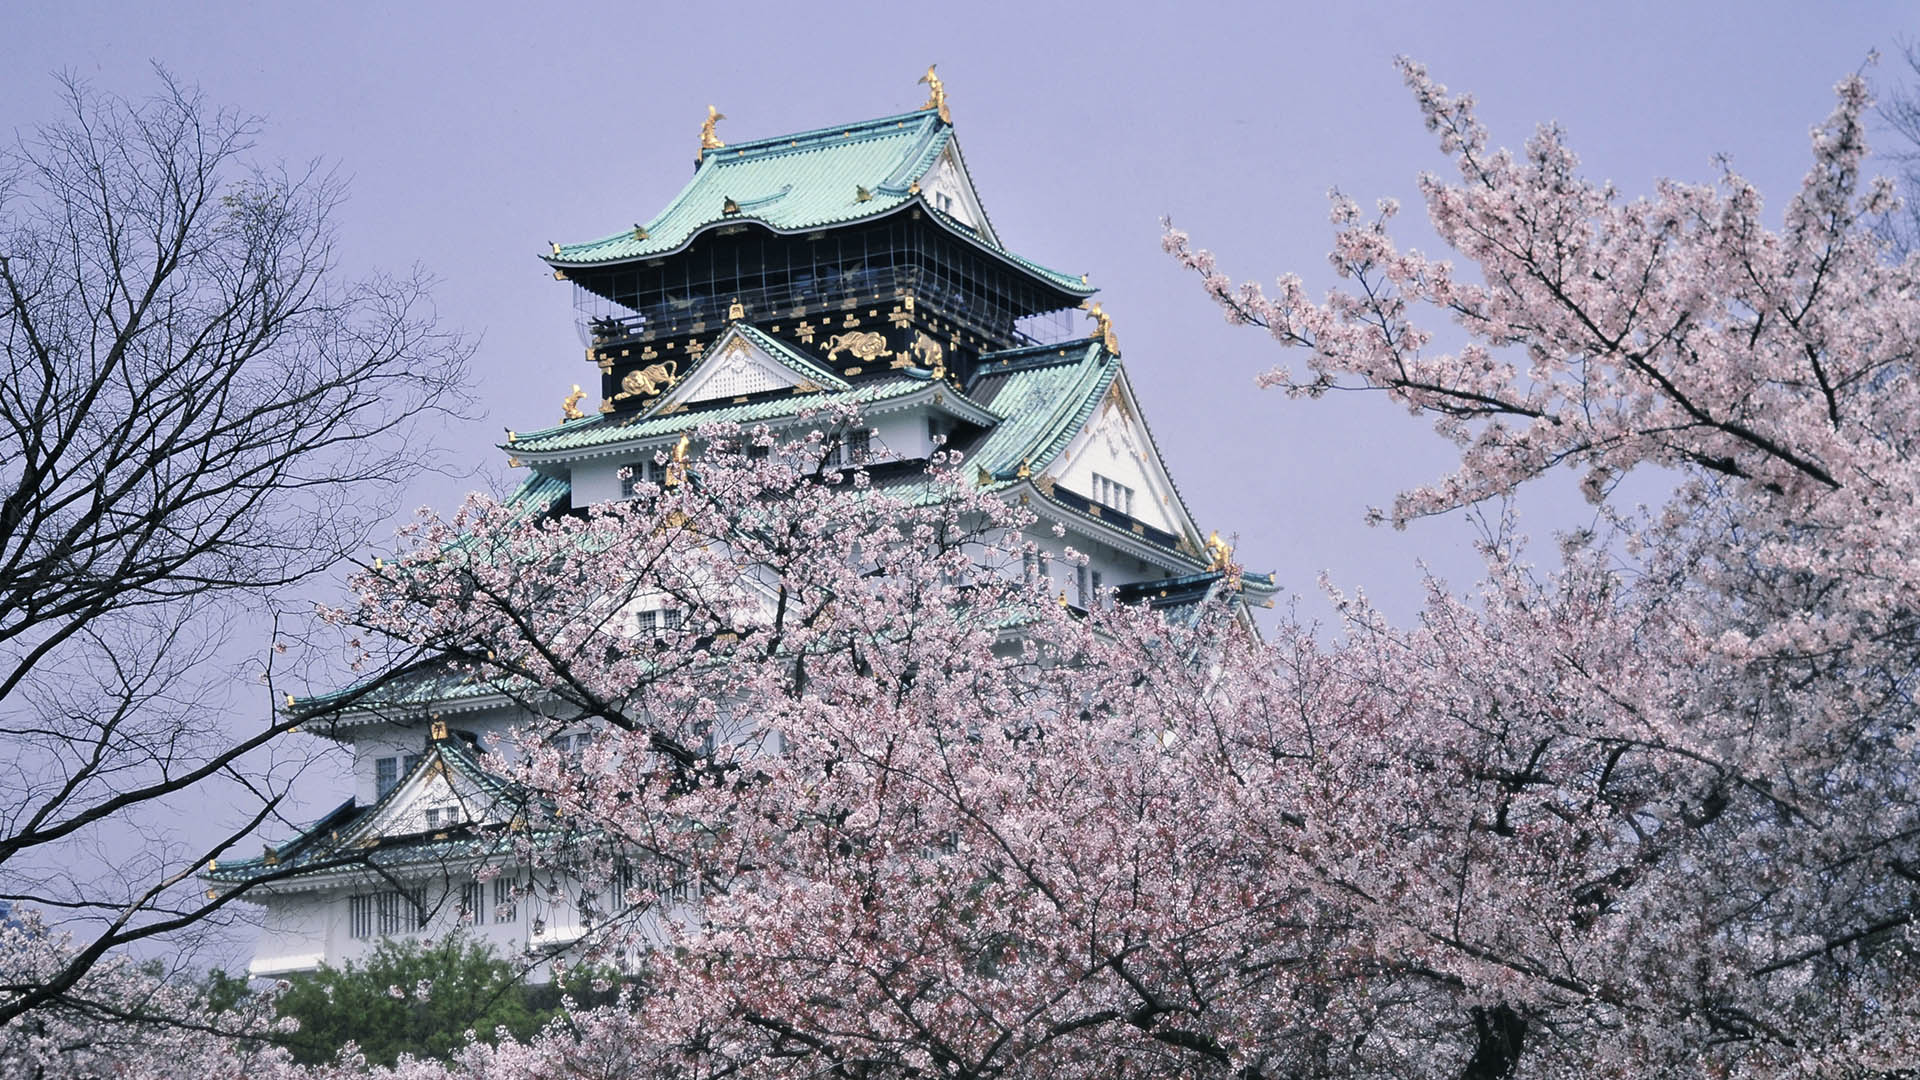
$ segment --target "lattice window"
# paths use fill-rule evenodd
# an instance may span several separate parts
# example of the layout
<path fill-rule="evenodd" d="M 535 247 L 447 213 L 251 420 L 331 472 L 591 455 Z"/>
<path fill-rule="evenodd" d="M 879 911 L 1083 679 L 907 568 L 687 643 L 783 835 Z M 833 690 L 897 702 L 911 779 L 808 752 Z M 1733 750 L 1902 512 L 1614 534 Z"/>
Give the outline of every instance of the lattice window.
<path fill-rule="evenodd" d="M 396 786 L 400 780 L 410 773 L 420 760 L 421 755 L 415 754 L 382 757 L 376 760 L 376 797 L 383 797 Z"/>
<path fill-rule="evenodd" d="M 1095 472 L 1093 476 L 1093 501 L 1130 516 L 1132 515 L 1134 489 Z"/>
<path fill-rule="evenodd" d="M 357 894 L 349 897 L 349 925 L 351 937 L 357 940 L 366 940 L 372 938 L 374 931 L 373 896 L 368 894 Z"/>
<path fill-rule="evenodd" d="M 461 920 L 476 925 L 485 925 L 488 921 L 488 909 L 485 902 L 486 888 L 484 883 L 476 880 L 463 884 L 460 911 Z"/>
<path fill-rule="evenodd" d="M 871 450 L 871 432 L 868 428 L 848 432 L 829 450 L 825 463 L 826 468 L 838 468 L 862 464 L 869 458 Z"/>

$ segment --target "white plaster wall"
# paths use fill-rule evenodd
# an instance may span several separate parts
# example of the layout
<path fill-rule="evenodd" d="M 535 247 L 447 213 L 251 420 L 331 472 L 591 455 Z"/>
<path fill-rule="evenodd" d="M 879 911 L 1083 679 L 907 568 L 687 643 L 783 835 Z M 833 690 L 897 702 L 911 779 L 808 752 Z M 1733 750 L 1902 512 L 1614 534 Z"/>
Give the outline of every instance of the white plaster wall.
<path fill-rule="evenodd" d="M 1059 484 L 1092 500 L 1097 494 L 1092 476 L 1096 473 L 1134 489 L 1130 516 L 1164 532 L 1179 533 L 1170 504 L 1172 495 L 1154 475 L 1146 456 L 1153 451 L 1143 432 L 1112 395 L 1099 408 L 1085 431 L 1072 442 L 1061 463 L 1050 470 Z"/>
<path fill-rule="evenodd" d="M 303 893 L 267 898 L 265 918 L 257 940 L 249 972 L 256 976 L 273 975 L 315 968 L 321 960 L 331 960 L 330 949 L 335 911 L 325 893 Z M 337 914 L 344 919 L 344 905 Z"/>
<path fill-rule="evenodd" d="M 377 760 L 384 757 L 424 754 L 429 732 L 425 726 L 409 727 L 381 724 L 357 731 L 354 744 L 354 800 L 360 806 L 371 805 L 380 796 L 377 787 Z"/>
<path fill-rule="evenodd" d="M 1067 547 L 1086 557 L 1089 570 L 1100 574 L 1102 589 L 1111 589 L 1125 584 L 1173 576 L 1166 568 L 1150 564 L 1125 551 L 1110 546 L 1093 537 L 1070 530 L 1062 539 L 1053 537 L 1051 523 L 1039 523 L 1030 531 L 1036 544 L 1052 557 L 1048 560 L 1049 594 L 1057 596 L 1064 592 L 1069 603 L 1079 606 L 1078 568 L 1065 557 Z"/>
<path fill-rule="evenodd" d="M 884 414 L 870 419 L 869 426 L 877 432 L 874 448 L 876 453 L 883 451 L 893 459 L 924 459 L 930 453 L 931 447 L 927 429 L 928 415 L 927 411 L 915 409 Z"/>
<path fill-rule="evenodd" d="M 351 729 L 354 753 L 354 797 L 358 805 L 369 805 L 377 799 L 377 760 L 383 757 L 425 753 L 431 729 L 424 720 L 418 725 L 375 724 Z M 508 707 L 440 715 L 451 729 L 473 733 L 477 736 L 482 750 L 505 751 L 505 734 L 524 720 L 524 713 L 516 708 Z"/>
<path fill-rule="evenodd" d="M 393 940 L 439 938 L 458 930 L 492 946 L 496 955 L 510 960 L 525 957 L 531 949 L 559 948 L 578 939 L 585 931 L 578 902 L 581 889 L 577 879 L 547 871 L 537 873 L 538 884 L 528 889 L 528 873 L 517 867 L 503 867 L 500 876 L 520 883 L 523 893 L 511 918 L 502 918 L 493 903 L 494 881 L 483 881 L 485 908 L 478 919 L 463 919 L 460 909 L 465 884 L 473 880 L 475 867 L 459 866 L 433 870 L 412 876 L 424 886 L 431 914 L 426 928 L 388 935 Z M 387 882 L 371 880 L 314 892 L 258 895 L 267 912 L 250 970 L 253 975 L 273 975 L 316 968 L 322 961 L 336 968 L 348 962 L 362 962 L 376 950 L 382 938 L 354 939 L 349 916 L 350 896 L 391 888 Z M 641 941 L 663 946 L 667 939 L 667 922 L 698 919 L 697 901 L 672 904 L 666 909 L 628 914 Z M 624 913 L 628 904 L 605 886 L 593 899 L 600 918 L 617 909 Z M 545 980 L 544 966 L 529 975 L 533 982 Z"/>
<path fill-rule="evenodd" d="M 572 504 L 576 507 L 615 501 L 623 497 L 630 488 L 630 481 L 624 482 L 619 479 L 619 472 L 627 463 L 608 458 L 574 463 L 571 470 Z"/>

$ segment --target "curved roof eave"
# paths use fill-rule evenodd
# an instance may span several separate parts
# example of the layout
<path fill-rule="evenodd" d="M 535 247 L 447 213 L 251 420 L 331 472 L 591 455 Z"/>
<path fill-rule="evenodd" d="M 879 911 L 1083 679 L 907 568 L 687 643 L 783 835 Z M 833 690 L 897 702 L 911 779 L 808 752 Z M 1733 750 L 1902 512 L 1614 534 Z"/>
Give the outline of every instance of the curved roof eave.
<path fill-rule="evenodd" d="M 743 213 L 703 224 L 690 233 L 678 246 L 642 254 L 621 256 L 604 260 L 568 259 L 550 254 L 537 256 L 551 268 L 560 271 L 610 268 L 637 262 L 648 262 L 677 255 L 689 249 L 697 239 L 719 228 L 748 224 L 759 226 L 776 235 L 802 235 L 858 222 L 879 221 L 908 209 L 923 209 L 928 219 L 938 224 L 951 235 L 1044 285 L 1081 300 L 1099 291 L 1083 280 L 1075 281 L 1072 275 L 1049 268 L 986 242 L 972 231 L 958 225 L 930 206 L 921 194 L 903 198 L 896 204 L 872 215 L 840 222 L 784 228 L 764 219 Z"/>

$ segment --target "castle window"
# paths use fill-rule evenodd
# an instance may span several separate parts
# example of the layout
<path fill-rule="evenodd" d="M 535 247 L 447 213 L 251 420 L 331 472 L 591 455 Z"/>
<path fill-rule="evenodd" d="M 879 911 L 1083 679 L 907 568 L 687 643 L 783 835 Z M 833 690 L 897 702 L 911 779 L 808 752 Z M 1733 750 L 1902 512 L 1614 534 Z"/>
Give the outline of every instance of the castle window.
<path fill-rule="evenodd" d="M 628 895 L 645 887 L 644 882 L 638 869 L 632 862 L 624 860 L 617 867 L 612 888 L 611 907 L 616 911 L 624 910 L 631 902 Z"/>
<path fill-rule="evenodd" d="M 415 754 L 382 757 L 376 760 L 376 797 L 383 797 L 397 785 L 400 779 L 411 772 L 420 760 L 421 755 Z"/>
<path fill-rule="evenodd" d="M 668 466 L 656 461 L 650 456 L 626 466 L 631 475 L 623 483 L 623 493 L 627 498 L 636 495 L 635 487 L 644 480 L 664 487 Z"/>
<path fill-rule="evenodd" d="M 426 911 L 423 892 L 417 890 L 411 894 L 396 890 L 389 890 L 373 894 L 377 933 L 384 936 L 426 928 Z"/>
<path fill-rule="evenodd" d="M 683 621 L 683 613 L 679 608 L 665 607 L 658 609 L 643 610 L 636 614 L 637 628 L 640 634 L 657 636 L 668 631 L 680 629 Z"/>
<path fill-rule="evenodd" d="M 838 468 L 862 464 L 869 457 L 871 446 L 871 431 L 866 429 L 848 432 L 830 449 L 823 464 L 825 468 Z"/>
<path fill-rule="evenodd" d="M 486 893 L 485 884 L 477 880 L 468 882 L 463 887 L 460 914 L 463 920 L 469 921 L 474 925 L 485 925 L 488 921 L 485 900 Z"/>
<path fill-rule="evenodd" d="M 1132 512 L 1134 489 L 1095 472 L 1092 477 L 1093 483 L 1093 501 L 1130 516 Z"/>
<path fill-rule="evenodd" d="M 509 923 L 517 921 L 517 904 L 513 884 L 510 880 L 503 878 L 496 878 L 493 883 L 494 913 L 494 920 L 501 923 Z"/>
<path fill-rule="evenodd" d="M 426 928 L 426 910 L 423 890 L 406 893 L 394 889 L 368 894 L 357 894 L 349 897 L 349 929 L 352 937 L 361 940 Z"/>

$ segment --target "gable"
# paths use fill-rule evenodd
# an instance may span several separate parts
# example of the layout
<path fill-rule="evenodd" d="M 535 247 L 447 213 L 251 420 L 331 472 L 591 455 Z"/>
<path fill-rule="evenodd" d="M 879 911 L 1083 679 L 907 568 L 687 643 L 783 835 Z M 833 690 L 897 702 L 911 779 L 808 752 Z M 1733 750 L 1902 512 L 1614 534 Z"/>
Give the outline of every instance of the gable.
<path fill-rule="evenodd" d="M 810 392 L 826 389 L 843 389 L 848 384 L 771 338 L 750 329 L 746 324 L 736 323 L 707 351 L 696 366 L 654 406 L 653 412 L 664 412 L 709 402 L 731 402 L 743 397 L 779 390 Z"/>
<path fill-rule="evenodd" d="M 1123 378 L 1115 379 L 1080 431 L 1044 472 L 1058 485 L 1163 532 L 1198 542 L 1196 530 L 1168 475 Z"/>
<path fill-rule="evenodd" d="M 919 181 L 922 198 L 932 207 L 971 229 L 992 244 L 998 244 L 972 181 L 954 143 L 950 141 Z"/>
<path fill-rule="evenodd" d="M 452 768 L 436 745 L 393 790 L 374 805 L 345 839 L 350 846 L 369 846 L 378 839 L 422 834 L 466 824 L 504 824 L 513 809 L 502 801 L 497 791 Z"/>

